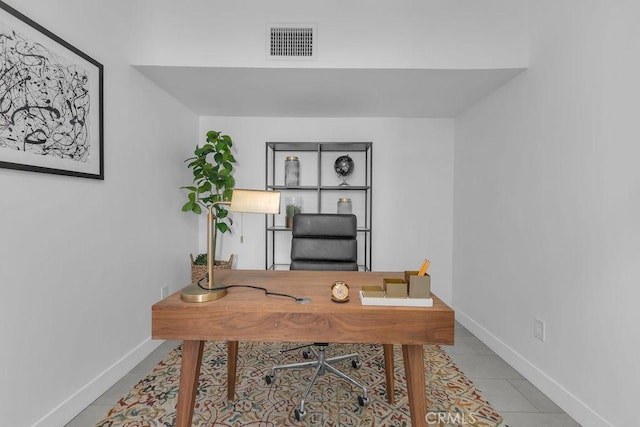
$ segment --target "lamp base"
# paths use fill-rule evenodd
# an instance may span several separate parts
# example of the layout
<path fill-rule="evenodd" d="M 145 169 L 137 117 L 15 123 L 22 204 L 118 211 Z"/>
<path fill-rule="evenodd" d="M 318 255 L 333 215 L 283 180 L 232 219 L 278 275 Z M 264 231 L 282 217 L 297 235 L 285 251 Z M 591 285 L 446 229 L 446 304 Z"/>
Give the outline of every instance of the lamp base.
<path fill-rule="evenodd" d="M 208 290 L 202 288 L 196 284 L 192 284 L 182 289 L 181 294 L 181 300 L 187 302 L 206 302 L 216 300 L 226 296 L 228 290 L 224 289 L 220 289 Z"/>

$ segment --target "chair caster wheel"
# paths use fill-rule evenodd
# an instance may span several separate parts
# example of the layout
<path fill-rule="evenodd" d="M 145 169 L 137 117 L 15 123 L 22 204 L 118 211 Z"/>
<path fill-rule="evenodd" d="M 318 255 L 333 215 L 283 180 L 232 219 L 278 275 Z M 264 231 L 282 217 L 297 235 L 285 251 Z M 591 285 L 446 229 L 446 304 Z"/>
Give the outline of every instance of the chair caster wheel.
<path fill-rule="evenodd" d="M 356 369 L 360 369 L 361 365 L 362 367 L 362 362 L 359 360 L 352 360 L 352 367 Z"/>
<path fill-rule="evenodd" d="M 299 409 L 295 409 L 294 414 L 296 421 L 301 421 L 305 418 L 306 414 L 306 411 L 300 411 Z"/>
<path fill-rule="evenodd" d="M 273 375 L 266 375 L 264 378 L 266 384 L 269 385 L 274 381 L 275 376 Z"/>
<path fill-rule="evenodd" d="M 302 354 L 304 359 L 309 359 L 310 355 L 310 353 L 306 351 L 303 351 Z"/>
<path fill-rule="evenodd" d="M 363 407 L 365 406 L 369 403 L 369 399 L 362 396 L 358 396 L 358 401 L 359 405 Z"/>

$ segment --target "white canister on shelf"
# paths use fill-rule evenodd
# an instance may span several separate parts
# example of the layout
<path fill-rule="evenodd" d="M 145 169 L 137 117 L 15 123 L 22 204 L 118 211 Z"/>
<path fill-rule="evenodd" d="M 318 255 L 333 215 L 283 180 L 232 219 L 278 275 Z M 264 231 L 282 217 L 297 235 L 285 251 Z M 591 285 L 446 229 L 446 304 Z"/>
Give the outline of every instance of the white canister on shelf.
<path fill-rule="evenodd" d="M 351 214 L 352 212 L 352 203 L 350 198 L 339 198 L 337 204 L 337 213 L 340 214 Z"/>
<path fill-rule="evenodd" d="M 300 184 L 300 165 L 299 160 L 297 156 L 288 156 L 285 160 L 285 170 L 284 183 L 286 187 L 299 186 Z"/>

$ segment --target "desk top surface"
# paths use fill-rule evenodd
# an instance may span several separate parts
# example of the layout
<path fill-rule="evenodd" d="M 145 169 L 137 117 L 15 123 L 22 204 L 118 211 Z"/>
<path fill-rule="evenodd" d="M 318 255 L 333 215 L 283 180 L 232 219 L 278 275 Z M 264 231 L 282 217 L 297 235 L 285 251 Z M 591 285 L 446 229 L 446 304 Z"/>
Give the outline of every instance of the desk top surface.
<path fill-rule="evenodd" d="M 199 340 L 228 340 L 354 342 L 400 344 L 453 344 L 454 311 L 433 294 L 434 306 L 428 308 L 416 307 L 363 306 L 359 301 L 358 292 L 364 285 L 382 285 L 382 278 L 403 278 L 403 272 L 266 271 L 262 270 L 221 270 L 215 270 L 215 286 L 232 285 L 248 285 L 266 288 L 270 292 L 287 294 L 300 298 L 311 298 L 311 303 L 299 304 L 290 298 L 275 296 L 266 296 L 263 291 L 249 288 L 230 288 L 227 295 L 221 299 L 203 303 L 189 303 L 181 301 L 179 291 L 152 306 L 152 338 Z M 344 303 L 332 302 L 330 296 L 331 285 L 338 280 L 346 281 L 350 288 L 351 301 Z"/>

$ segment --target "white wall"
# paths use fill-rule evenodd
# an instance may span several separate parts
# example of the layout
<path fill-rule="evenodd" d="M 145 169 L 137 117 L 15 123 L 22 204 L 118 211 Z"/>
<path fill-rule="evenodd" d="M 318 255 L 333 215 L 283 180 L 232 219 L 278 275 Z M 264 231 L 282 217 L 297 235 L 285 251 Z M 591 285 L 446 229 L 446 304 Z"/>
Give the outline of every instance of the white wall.
<path fill-rule="evenodd" d="M 127 49 L 133 41 L 131 37 L 132 13 L 127 0 L 104 2 L 29 0 L 8 0 L 10 5 L 104 64 L 105 68 L 105 181 L 0 169 L 0 282 L 4 291 L 0 301 L 0 417 L 6 426 L 63 425 L 128 371 L 157 344 L 150 341 L 150 306 L 160 298 L 160 287 L 167 285 L 174 291 L 189 280 L 188 253 L 196 247 L 197 221 L 179 211 L 182 200 L 179 188 L 188 177 L 188 171 L 181 165 L 197 132 L 197 118 L 150 83 L 129 65 Z"/>
<path fill-rule="evenodd" d="M 635 388 L 640 379 L 636 358 L 640 349 L 639 278 L 640 268 L 640 180 L 637 109 L 640 92 L 640 60 L 637 54 L 639 3 L 631 1 L 614 2 L 566 0 L 555 2 L 529 1 L 532 51 L 530 69 L 456 119 L 454 226 L 454 304 L 460 319 L 584 426 L 636 425 Z M 533 338 L 533 321 L 536 317 L 546 321 L 547 335 L 545 343 Z"/>
<path fill-rule="evenodd" d="M 269 23 L 318 22 L 318 61 L 294 65 L 311 67 L 452 68 L 510 67 L 527 64 L 525 4 L 508 0 L 466 0 L 322 2 L 279 1 L 277 5 L 254 1 L 231 2 L 196 0 L 183 3 L 166 0 L 91 2 L 80 0 L 8 0 L 9 4 L 105 64 L 105 182 L 0 169 L 0 209 L 3 220 L 0 229 L 0 283 L 5 284 L 5 296 L 0 299 L 0 338 L 8 350 L 0 353 L 0 377 L 0 414 L 5 425 L 63 425 L 150 351 L 150 305 L 158 299 L 160 286 L 168 285 L 173 292 L 190 277 L 186 256 L 204 237 L 203 231 L 197 232 L 196 217 L 178 212 L 185 196 L 178 188 L 191 179 L 182 161 L 207 129 L 221 130 L 235 138 L 238 152 L 238 187 L 263 188 L 265 140 L 370 141 L 374 142 L 374 240 L 373 263 L 375 270 L 415 268 L 426 255 L 431 258 L 434 290 L 448 302 L 452 296 L 453 123 L 449 120 L 403 119 L 298 119 L 207 117 L 199 120 L 131 68 L 129 64 L 232 66 L 294 66 L 264 60 L 265 25 Z M 239 254 L 239 268 L 263 267 L 263 218 L 245 214 L 244 243 L 240 245 L 237 234 L 223 242 L 222 250 Z M 462 185 L 463 198 L 468 205 L 475 199 Z M 458 224 L 474 221 L 464 214 Z"/>
<path fill-rule="evenodd" d="M 141 10 L 136 54 L 137 64 L 152 65 L 260 67 L 417 68 L 500 68 L 519 67 L 527 63 L 525 2 L 509 0 L 398 0 L 391 2 L 383 0 L 332 0 L 319 2 L 292 0 L 247 0 L 231 2 L 220 0 L 191 0 L 187 3 L 170 0 L 140 0 L 137 4 Z M 266 29 L 268 24 L 307 23 L 317 24 L 317 61 L 266 61 Z"/>
<path fill-rule="evenodd" d="M 265 141 L 325 142 L 373 142 L 373 242 L 372 261 L 373 269 L 379 271 L 417 269 L 424 258 L 429 257 L 432 262 L 431 272 L 434 291 L 447 302 L 451 300 L 451 279 L 453 179 L 453 121 L 445 119 L 405 119 L 373 118 L 369 119 L 291 118 L 203 117 L 200 121 L 200 136 L 211 130 L 218 130 L 230 135 L 234 141 L 238 163 L 235 177 L 238 188 L 265 189 Z M 244 243 L 240 244 L 239 219 L 236 213 L 237 227 L 233 235 L 225 235 L 221 240 L 222 250 L 219 258 L 226 259 L 231 253 L 238 254 L 238 268 L 264 268 L 264 216 L 244 214 L 243 219 Z M 206 223 L 203 215 L 200 224 L 200 250 L 206 253 Z"/>

